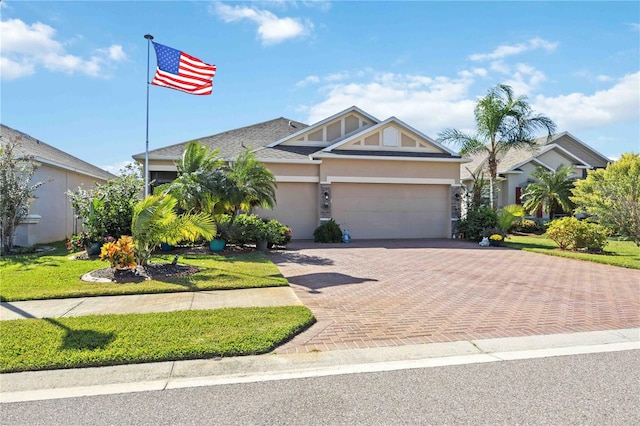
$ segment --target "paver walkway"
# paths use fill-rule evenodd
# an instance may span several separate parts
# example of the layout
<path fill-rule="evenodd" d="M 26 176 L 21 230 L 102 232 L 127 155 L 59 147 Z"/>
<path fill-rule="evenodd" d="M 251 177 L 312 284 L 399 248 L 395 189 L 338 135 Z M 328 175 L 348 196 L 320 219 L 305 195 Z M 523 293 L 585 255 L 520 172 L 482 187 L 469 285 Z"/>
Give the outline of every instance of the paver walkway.
<path fill-rule="evenodd" d="M 464 340 L 631 328 L 640 327 L 640 271 L 504 248 L 480 248 L 477 244 L 456 240 L 405 240 L 401 241 L 357 241 L 350 244 L 321 245 L 310 242 L 293 242 L 286 251 L 274 252 L 270 256 L 290 283 L 303 303 L 312 310 L 318 321 L 308 330 L 276 350 L 279 354 L 305 351 L 390 346 Z"/>

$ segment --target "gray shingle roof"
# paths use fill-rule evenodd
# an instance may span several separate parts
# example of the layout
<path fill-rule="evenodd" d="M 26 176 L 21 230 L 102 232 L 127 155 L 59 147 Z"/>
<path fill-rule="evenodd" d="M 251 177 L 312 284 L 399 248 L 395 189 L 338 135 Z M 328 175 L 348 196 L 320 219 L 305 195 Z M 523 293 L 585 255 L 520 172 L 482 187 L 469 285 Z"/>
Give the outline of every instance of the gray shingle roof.
<path fill-rule="evenodd" d="M 505 154 L 499 156 L 498 170 L 498 174 L 505 173 L 514 167 L 532 158 L 545 149 L 548 145 L 553 144 L 553 140 L 559 135 L 554 135 L 549 139 L 545 136 L 534 140 L 535 145 L 531 148 L 515 149 L 511 149 Z M 461 179 L 471 179 L 471 172 L 476 173 L 482 168 L 486 166 L 486 154 L 483 153 L 464 157 L 472 160 L 471 163 L 463 164 L 461 168 Z"/>
<path fill-rule="evenodd" d="M 14 150 L 14 155 L 23 156 L 33 156 L 35 160 L 55 166 L 75 171 L 82 174 L 106 180 L 115 178 L 116 176 L 104 170 L 45 143 L 26 134 L 16 130 L 1 123 L 0 128 L 1 133 L 0 144 L 5 145 L 10 141 L 17 142 L 16 146 Z"/>
<path fill-rule="evenodd" d="M 258 158 L 267 160 L 271 159 L 276 160 L 286 160 L 293 159 L 310 160 L 309 156 L 317 152 L 320 148 L 316 147 L 300 146 L 277 145 L 276 147 L 265 148 L 255 151 L 255 156 Z"/>
<path fill-rule="evenodd" d="M 268 144 L 290 135 L 309 125 L 281 117 L 276 119 L 240 128 L 193 140 L 214 149 L 219 149 L 219 155 L 223 158 L 235 158 L 247 148 L 253 149 L 262 148 Z M 192 140 L 149 151 L 149 159 L 178 159 L 183 155 L 186 144 Z M 145 152 L 133 156 L 134 159 L 141 160 L 145 158 Z M 261 150 L 256 156 L 261 156 L 263 150 Z"/>

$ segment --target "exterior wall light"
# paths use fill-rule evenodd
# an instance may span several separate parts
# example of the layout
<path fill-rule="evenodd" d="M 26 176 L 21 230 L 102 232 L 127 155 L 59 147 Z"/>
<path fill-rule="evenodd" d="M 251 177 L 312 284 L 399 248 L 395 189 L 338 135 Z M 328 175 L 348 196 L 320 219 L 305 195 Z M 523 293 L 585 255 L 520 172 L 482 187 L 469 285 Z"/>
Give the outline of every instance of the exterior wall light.
<path fill-rule="evenodd" d="M 329 196 L 329 192 L 328 191 L 324 191 L 324 206 L 327 207 L 329 206 L 330 202 Z"/>

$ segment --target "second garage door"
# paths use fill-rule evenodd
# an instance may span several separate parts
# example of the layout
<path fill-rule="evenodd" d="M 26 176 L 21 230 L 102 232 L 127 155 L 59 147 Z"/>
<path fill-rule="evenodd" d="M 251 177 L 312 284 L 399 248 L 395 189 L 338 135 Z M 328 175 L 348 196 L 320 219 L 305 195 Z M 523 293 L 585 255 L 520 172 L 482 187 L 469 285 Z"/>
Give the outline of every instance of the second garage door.
<path fill-rule="evenodd" d="M 343 229 L 349 229 L 353 239 L 435 238 L 448 238 L 450 230 L 450 190 L 448 185 L 377 184 L 349 183 L 333 183 L 332 188 L 332 216 Z"/>

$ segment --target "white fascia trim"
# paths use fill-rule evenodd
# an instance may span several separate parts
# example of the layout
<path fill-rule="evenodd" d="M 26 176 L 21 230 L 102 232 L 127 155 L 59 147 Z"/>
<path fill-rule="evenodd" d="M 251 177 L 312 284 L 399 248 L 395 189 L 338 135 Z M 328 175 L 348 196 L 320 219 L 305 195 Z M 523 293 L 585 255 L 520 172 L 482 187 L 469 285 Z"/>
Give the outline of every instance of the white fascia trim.
<path fill-rule="evenodd" d="M 556 148 L 560 150 L 576 160 L 581 163 L 588 168 L 593 168 L 590 164 L 585 161 L 584 161 L 572 153 L 561 146 L 557 145 L 556 144 Z"/>
<path fill-rule="evenodd" d="M 80 174 L 86 176 L 98 179 L 105 182 L 110 179 L 116 178 L 116 175 L 112 175 L 114 176 L 109 178 L 101 176 L 79 169 L 67 166 L 39 157 L 35 157 L 32 161 L 34 160 L 42 164 L 46 164 L 57 168 L 69 171 Z"/>
<path fill-rule="evenodd" d="M 264 163 L 269 163 L 292 164 L 321 164 L 322 162 L 321 160 L 303 159 L 283 159 L 263 158 L 256 158 L 260 161 Z"/>
<path fill-rule="evenodd" d="M 552 167 L 539 160 L 538 158 L 533 158 L 532 161 L 533 162 L 537 163 L 542 166 L 553 172 L 554 171 L 555 171 Z"/>
<path fill-rule="evenodd" d="M 267 145 L 265 147 L 273 147 L 278 145 L 288 140 L 293 139 L 306 132 L 313 131 L 313 129 L 320 127 L 329 122 L 337 118 L 350 112 L 357 112 L 378 124 L 379 120 L 371 115 L 365 112 L 356 106 L 353 106 L 322 120 L 314 124 L 299 131 Z"/>
<path fill-rule="evenodd" d="M 561 136 L 567 135 L 566 136 L 570 137 L 577 142 L 582 145 L 593 153 L 596 154 L 607 161 L 609 163 L 612 161 L 606 156 L 602 154 L 570 133 L 566 131 L 557 136 L 559 137 L 552 140 L 556 140 Z"/>
<path fill-rule="evenodd" d="M 404 178 L 382 177 L 368 177 L 346 176 L 327 176 L 326 181 L 321 183 L 331 184 L 332 183 L 374 183 L 397 184 L 435 185 L 456 185 L 455 179 L 431 178 Z"/>
<path fill-rule="evenodd" d="M 358 132 L 351 136 L 325 148 L 321 151 L 327 152 L 331 152 L 332 150 L 350 142 L 360 137 L 363 132 L 369 133 L 379 129 L 391 123 L 396 123 L 400 127 L 409 130 L 433 145 L 453 155 L 458 155 L 458 154 L 442 145 L 438 143 L 434 140 L 421 132 L 400 120 L 395 117 L 391 117 L 375 125 L 364 129 L 360 132 Z"/>
<path fill-rule="evenodd" d="M 319 183 L 320 181 L 319 176 L 280 176 L 276 175 L 275 178 L 276 182 L 283 182 L 304 183 Z"/>
<path fill-rule="evenodd" d="M 151 160 L 178 160 L 182 158 L 182 155 L 150 155 L 148 159 Z M 142 161 L 146 160 L 144 155 L 140 156 L 136 155 L 131 157 L 136 160 Z"/>
<path fill-rule="evenodd" d="M 428 157 L 412 157 L 370 156 L 348 155 L 341 155 L 339 156 L 318 154 L 313 156 L 316 158 L 339 159 L 345 159 L 352 160 L 356 159 L 369 160 L 415 161 L 422 162 L 448 162 L 467 163 L 472 160 L 461 158 L 450 158 Z"/>
<path fill-rule="evenodd" d="M 177 172 L 177 167 L 174 165 L 154 165 L 150 164 L 149 167 L 149 171 L 173 171 Z"/>

